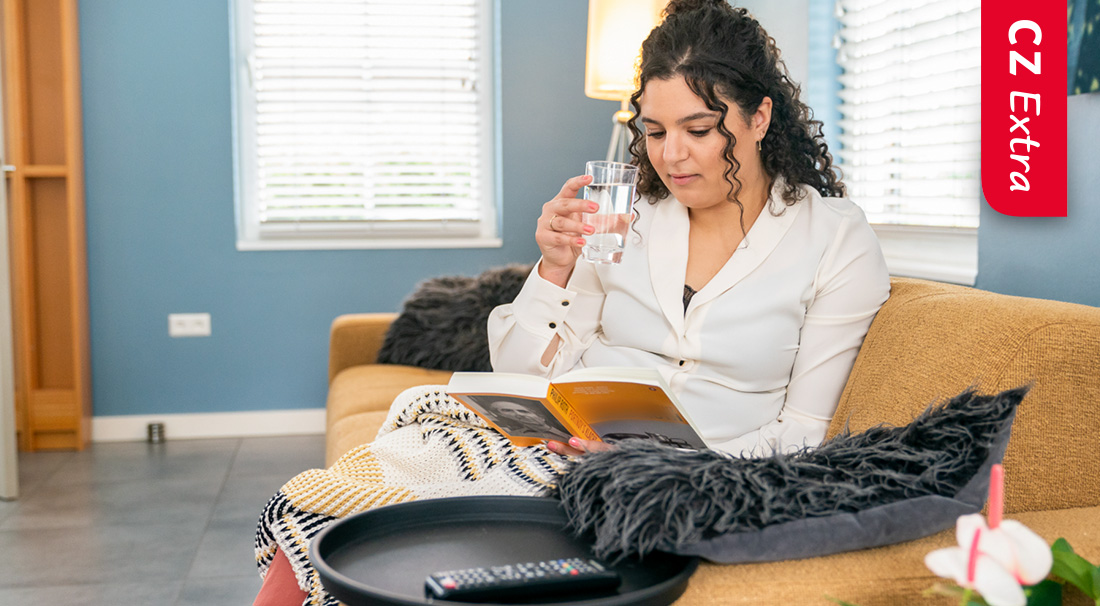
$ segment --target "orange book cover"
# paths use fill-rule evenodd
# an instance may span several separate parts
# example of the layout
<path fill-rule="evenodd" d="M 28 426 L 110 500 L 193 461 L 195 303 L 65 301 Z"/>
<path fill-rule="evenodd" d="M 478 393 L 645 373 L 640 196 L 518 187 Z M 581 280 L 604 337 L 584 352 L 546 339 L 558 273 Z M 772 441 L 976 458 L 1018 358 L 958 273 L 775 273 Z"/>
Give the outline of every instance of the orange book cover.
<path fill-rule="evenodd" d="M 591 440 L 614 441 L 633 438 L 652 439 L 664 444 L 682 448 L 707 448 L 704 440 L 661 376 L 655 369 L 633 368 L 586 368 L 563 374 L 553 380 L 529 375 L 506 373 L 454 373 L 447 392 L 520 446 L 534 445 L 548 439 L 567 441 L 571 435 Z"/>

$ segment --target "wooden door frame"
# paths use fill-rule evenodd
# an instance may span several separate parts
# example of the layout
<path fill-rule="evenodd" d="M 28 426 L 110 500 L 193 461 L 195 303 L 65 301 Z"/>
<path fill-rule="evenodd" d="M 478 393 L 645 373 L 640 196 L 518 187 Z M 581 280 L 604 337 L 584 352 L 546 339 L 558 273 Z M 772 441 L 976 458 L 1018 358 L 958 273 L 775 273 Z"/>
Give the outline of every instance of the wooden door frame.
<path fill-rule="evenodd" d="M 6 102 L 4 120 L 8 135 L 8 161 L 16 170 L 9 174 L 11 261 L 15 354 L 16 413 L 20 449 L 83 449 L 91 438 L 91 389 L 87 275 L 77 0 L 3 0 L 3 53 Z M 65 243 L 60 255 L 36 241 L 50 223 L 43 216 L 65 227 L 49 231 L 50 241 Z M 42 302 L 65 301 L 65 313 L 46 314 Z M 55 285 L 62 284 L 62 297 L 39 281 L 46 270 Z M 43 369 L 63 368 L 64 380 L 44 379 Z M 55 143 L 62 138 L 63 152 L 42 153 L 46 143 Z M 61 122 L 64 136 L 56 137 L 44 127 Z M 44 326 L 63 328 L 61 337 L 44 332 Z M 61 73 L 48 68 L 58 65 Z M 40 191 L 52 188 L 52 194 Z"/>

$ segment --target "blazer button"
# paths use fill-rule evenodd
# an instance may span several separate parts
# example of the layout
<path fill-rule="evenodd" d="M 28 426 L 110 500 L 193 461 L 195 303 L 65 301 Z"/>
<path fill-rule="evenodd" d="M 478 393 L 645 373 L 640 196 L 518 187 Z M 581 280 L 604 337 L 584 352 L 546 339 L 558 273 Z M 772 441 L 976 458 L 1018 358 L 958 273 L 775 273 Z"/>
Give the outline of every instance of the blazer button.
<path fill-rule="evenodd" d="M 549 324 L 549 328 L 554 329 L 556 329 L 557 324 L 553 322 L 552 322 L 550 323 Z"/>
<path fill-rule="evenodd" d="M 561 303 L 562 306 L 568 306 L 570 305 L 570 301 L 566 300 L 561 301 Z"/>

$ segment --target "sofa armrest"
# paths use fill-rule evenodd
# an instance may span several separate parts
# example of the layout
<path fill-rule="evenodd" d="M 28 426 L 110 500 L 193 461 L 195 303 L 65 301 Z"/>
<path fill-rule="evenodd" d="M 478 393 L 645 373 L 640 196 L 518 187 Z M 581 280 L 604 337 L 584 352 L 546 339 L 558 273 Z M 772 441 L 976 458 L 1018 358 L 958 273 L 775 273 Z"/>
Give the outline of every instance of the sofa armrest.
<path fill-rule="evenodd" d="M 353 366 L 375 363 L 389 326 L 396 317 L 397 313 L 342 314 L 333 321 L 330 334 L 329 367 L 329 383 L 340 371 Z"/>

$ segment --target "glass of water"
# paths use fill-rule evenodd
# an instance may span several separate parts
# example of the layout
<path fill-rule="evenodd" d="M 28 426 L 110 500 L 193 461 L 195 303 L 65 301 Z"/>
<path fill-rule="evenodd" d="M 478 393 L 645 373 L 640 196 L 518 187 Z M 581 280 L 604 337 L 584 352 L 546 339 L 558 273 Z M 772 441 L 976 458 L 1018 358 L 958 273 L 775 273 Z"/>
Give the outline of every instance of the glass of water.
<path fill-rule="evenodd" d="M 593 177 L 592 182 L 583 189 L 583 199 L 599 203 L 599 209 L 593 213 L 582 213 L 584 223 L 596 228 L 593 234 L 584 236 L 585 244 L 581 251 L 585 260 L 596 263 L 620 263 L 626 237 L 633 215 L 632 209 L 638 171 L 636 166 L 617 162 L 599 161 L 588 161 L 585 174 Z"/>

